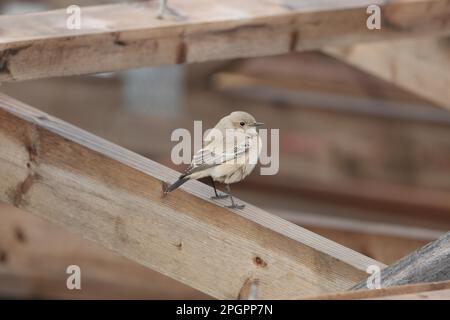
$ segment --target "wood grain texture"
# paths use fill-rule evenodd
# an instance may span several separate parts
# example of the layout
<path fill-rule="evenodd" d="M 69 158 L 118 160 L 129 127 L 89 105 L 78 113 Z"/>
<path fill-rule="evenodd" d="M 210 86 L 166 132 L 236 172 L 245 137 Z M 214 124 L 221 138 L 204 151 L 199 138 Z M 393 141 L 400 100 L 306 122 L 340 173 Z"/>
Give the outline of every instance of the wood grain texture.
<path fill-rule="evenodd" d="M 260 86 L 299 91 L 344 97 L 359 98 L 380 102 L 401 102 L 411 105 L 429 105 L 429 102 L 414 95 L 407 91 L 394 86 L 389 82 L 371 75 L 342 61 L 320 51 L 309 51 L 298 53 L 248 59 L 244 59 L 229 65 L 215 73 L 212 81 L 216 89 L 226 90 L 250 88 L 256 88 Z M 187 67 L 188 72 L 195 67 Z M 386 111 L 383 107 L 381 111 Z"/>
<path fill-rule="evenodd" d="M 64 9 L 40 13 L 0 17 L 0 81 L 13 81 L 55 76 L 62 76 L 120 70 L 138 67 L 196 62 L 223 59 L 272 55 L 336 45 L 347 45 L 360 42 L 403 37 L 412 37 L 424 34 L 445 35 L 450 33 L 450 0 L 347 0 L 319 1 L 315 0 L 301 1 L 282 0 L 260 1 L 256 0 L 219 2 L 208 0 L 195 0 L 191 1 L 173 0 L 171 5 L 188 17 L 184 21 L 162 20 L 156 19 L 157 1 L 152 1 L 99 6 L 82 8 L 82 29 L 68 30 L 66 26 L 67 15 Z M 382 7 L 382 29 L 373 31 L 366 28 L 366 7 L 375 3 Z"/>
<path fill-rule="evenodd" d="M 0 255 L 7 257 L 0 265 L 0 296 L 14 298 L 63 299 L 205 299 L 209 297 L 195 290 L 118 255 L 109 250 L 69 233 L 64 229 L 14 207 L 0 203 Z M 427 243 L 424 238 L 434 237 L 434 233 L 412 229 L 408 232 L 392 232 L 399 227 L 382 228 L 371 223 L 361 222 L 339 218 L 330 219 L 322 215 L 312 215 L 306 219 L 303 214 L 288 215 L 281 212 L 282 217 L 341 244 L 388 264 L 395 261 Z M 66 267 L 73 264 L 79 265 L 82 271 L 82 290 L 67 290 L 65 285 L 67 277 Z M 269 210 L 273 213 L 280 214 L 274 210 Z M 423 239 L 417 240 L 417 235 Z"/>
<path fill-rule="evenodd" d="M 312 297 L 308 297 L 305 299 L 320 300 L 344 300 L 367 299 L 386 299 L 405 298 L 405 295 L 414 295 L 414 297 L 421 296 L 427 296 L 429 292 L 433 294 L 436 292 L 444 293 L 445 291 L 450 289 L 450 281 L 443 281 L 441 282 L 424 283 L 409 285 L 395 286 L 386 288 L 367 290 L 348 292 L 344 292 L 333 294 Z"/>
<path fill-rule="evenodd" d="M 55 225 L 40 218 L 6 204 L 0 203 L 0 253 L 6 257 L 0 264 L 0 296 L 13 298 L 56 299 L 208 299 L 209 297 L 191 288 L 125 258 L 103 247 L 83 239 L 77 235 L 69 233 L 66 229 Z M 66 281 L 69 276 L 66 272 L 67 266 L 76 264 L 81 268 L 81 284 L 82 290 L 67 290 Z"/>
<path fill-rule="evenodd" d="M 386 268 L 381 271 L 381 286 L 385 287 L 426 282 L 433 282 L 450 280 L 450 233 L 449 231 L 437 240 L 432 242 L 403 258 L 396 263 Z M 366 288 L 366 280 L 353 287 L 354 290 L 360 290 Z"/>
<path fill-rule="evenodd" d="M 101 139 L 1 94 L 0 99 L 0 177 L 0 199 L 62 225 L 135 261 L 217 298 L 237 298 L 241 289 L 250 280 L 258 280 L 258 298 L 285 298 L 300 294 L 316 294 L 345 290 L 363 279 L 367 267 L 373 264 L 384 265 L 248 204 L 245 210 L 231 211 L 209 200 L 211 188 L 196 181 L 189 182 L 181 189 L 163 198 L 162 182 L 176 180 L 178 173 L 125 149 Z"/>
<path fill-rule="evenodd" d="M 372 74 L 389 81 L 394 84 L 400 87 L 423 97 L 443 107 L 450 108 L 450 42 L 449 38 L 438 39 L 434 38 L 424 38 L 426 39 L 403 40 L 392 43 L 385 42 L 369 44 L 357 44 L 352 46 L 344 47 L 327 48 L 325 51 L 335 57 L 339 58 Z"/>

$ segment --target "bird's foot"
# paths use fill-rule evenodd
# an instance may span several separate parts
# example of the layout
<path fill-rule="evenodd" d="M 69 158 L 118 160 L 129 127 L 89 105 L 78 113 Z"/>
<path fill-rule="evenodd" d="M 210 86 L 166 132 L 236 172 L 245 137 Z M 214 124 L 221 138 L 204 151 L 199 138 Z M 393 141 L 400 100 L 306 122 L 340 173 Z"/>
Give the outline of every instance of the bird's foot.
<path fill-rule="evenodd" d="M 226 207 L 232 209 L 244 209 L 245 207 L 245 205 L 231 204 L 233 205 L 225 206 Z"/>
<path fill-rule="evenodd" d="M 171 8 L 167 7 L 166 9 L 158 11 L 156 18 L 162 20 L 166 20 L 185 21 L 187 18 L 187 16 Z"/>
<path fill-rule="evenodd" d="M 162 181 L 161 185 L 162 187 L 163 197 L 164 197 L 168 194 L 168 190 L 169 184 L 167 182 L 163 181 Z"/>
<path fill-rule="evenodd" d="M 229 195 L 227 194 L 220 194 L 212 196 L 211 195 L 210 199 L 215 200 L 225 199 L 229 197 Z"/>

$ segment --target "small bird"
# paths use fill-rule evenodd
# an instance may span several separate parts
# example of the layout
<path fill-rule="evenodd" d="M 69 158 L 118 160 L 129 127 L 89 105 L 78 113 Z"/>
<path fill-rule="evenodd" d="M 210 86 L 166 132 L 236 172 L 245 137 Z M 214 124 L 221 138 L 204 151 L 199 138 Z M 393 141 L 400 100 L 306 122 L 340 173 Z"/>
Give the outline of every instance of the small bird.
<path fill-rule="evenodd" d="M 221 119 L 217 124 L 208 134 L 203 141 L 203 148 L 198 151 L 194 156 L 190 165 L 187 169 L 178 179 L 178 180 L 166 188 L 164 192 L 166 194 L 174 190 L 189 180 L 210 177 L 215 195 L 210 198 L 215 199 L 222 199 L 230 197 L 231 203 L 227 208 L 243 209 L 245 205 L 240 205 L 236 204 L 231 193 L 230 184 L 238 182 L 242 180 L 252 172 L 256 165 L 261 149 L 261 140 L 256 129 L 264 123 L 257 122 L 253 116 L 245 112 L 239 111 L 235 111 Z M 225 183 L 228 194 L 219 195 L 214 182 Z"/>

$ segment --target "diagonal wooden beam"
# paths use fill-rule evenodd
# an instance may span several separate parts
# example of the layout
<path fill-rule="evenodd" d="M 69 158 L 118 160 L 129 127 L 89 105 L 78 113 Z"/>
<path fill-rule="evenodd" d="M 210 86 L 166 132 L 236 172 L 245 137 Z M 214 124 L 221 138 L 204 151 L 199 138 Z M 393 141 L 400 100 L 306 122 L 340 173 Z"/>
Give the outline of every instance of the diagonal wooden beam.
<path fill-rule="evenodd" d="M 450 0 L 346 0 L 320 1 L 314 0 L 302 1 L 280 0 L 276 1 L 240 0 L 217 1 L 209 0 L 173 0 L 170 4 L 188 17 L 184 21 L 156 20 L 157 1 L 86 7 L 81 8 L 81 29 L 69 30 L 66 26 L 67 14 L 64 9 L 40 13 L 0 17 L 0 81 L 11 81 L 38 78 L 113 71 L 139 67 L 280 54 L 335 45 L 346 45 L 366 41 L 411 37 L 423 34 L 443 35 L 450 34 Z M 366 25 L 367 16 L 366 9 L 371 4 L 379 4 L 382 10 L 381 30 L 369 30 Z"/>
<path fill-rule="evenodd" d="M 391 82 L 391 83 L 427 99 L 439 105 L 450 109 L 450 38 L 444 38 L 440 39 L 432 38 L 425 38 L 410 40 L 410 39 L 393 42 L 384 42 L 369 44 L 358 44 L 350 46 L 326 48 L 324 51 L 329 54 L 376 76 Z"/>
<path fill-rule="evenodd" d="M 211 188 L 196 181 L 188 182 L 184 188 L 164 197 L 161 188 L 163 181 L 174 181 L 178 173 L 132 152 L 94 136 L 4 95 L 0 95 L 0 199 L 77 232 L 83 236 L 146 266 L 218 298 L 239 298 L 251 283 L 258 283 L 258 298 L 283 298 L 333 292 L 347 289 L 365 278 L 365 270 L 371 264 L 384 265 L 248 204 L 245 210 L 231 211 L 209 200 Z"/>
<path fill-rule="evenodd" d="M 438 239 L 419 249 L 386 268 L 380 272 L 381 287 L 387 287 L 426 282 L 431 282 L 446 281 L 450 280 L 450 232 L 447 232 Z M 351 289 L 358 290 L 362 290 L 367 288 L 367 282 L 363 281 Z"/>

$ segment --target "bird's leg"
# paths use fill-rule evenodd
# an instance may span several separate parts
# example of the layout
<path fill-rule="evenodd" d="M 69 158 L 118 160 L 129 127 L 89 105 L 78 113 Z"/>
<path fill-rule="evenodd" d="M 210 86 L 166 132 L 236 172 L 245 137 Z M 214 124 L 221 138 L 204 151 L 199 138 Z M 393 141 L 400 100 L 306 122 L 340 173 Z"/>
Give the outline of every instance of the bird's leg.
<path fill-rule="evenodd" d="M 231 189 L 228 183 L 226 186 L 226 187 L 231 200 L 232 205 L 228 206 L 226 206 L 227 208 L 238 209 L 242 209 L 246 206 L 244 205 L 239 205 L 235 203 L 233 197 L 231 193 Z"/>
<path fill-rule="evenodd" d="M 164 18 L 164 14 L 166 10 L 167 4 L 167 0 L 159 0 L 159 6 L 157 16 L 158 19 L 162 19 Z"/>
<path fill-rule="evenodd" d="M 159 6 L 157 14 L 157 18 L 160 19 L 173 19 L 179 21 L 186 19 L 184 15 L 180 13 L 176 10 L 168 6 L 167 2 L 169 1 L 167 0 L 159 0 Z"/>
<path fill-rule="evenodd" d="M 216 200 L 220 199 L 224 199 L 228 197 L 228 195 L 226 194 L 219 195 L 216 188 L 215 183 L 212 177 L 210 177 L 212 184 L 212 185 L 214 189 L 215 196 L 212 196 L 211 199 Z"/>

